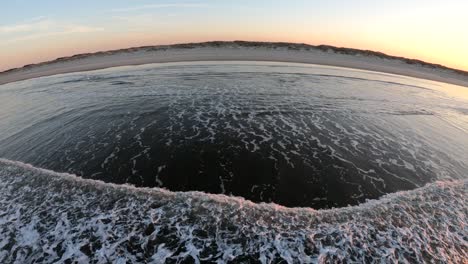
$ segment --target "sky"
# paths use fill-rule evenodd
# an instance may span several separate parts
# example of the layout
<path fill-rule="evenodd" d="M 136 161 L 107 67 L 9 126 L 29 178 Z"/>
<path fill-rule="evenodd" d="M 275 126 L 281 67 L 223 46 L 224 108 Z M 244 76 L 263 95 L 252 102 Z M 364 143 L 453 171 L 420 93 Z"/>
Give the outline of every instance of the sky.
<path fill-rule="evenodd" d="M 74 1 L 52 0 L 16 0 L 0 2 L 0 71 L 12 68 L 75 54 L 140 46 L 218 40 L 276 41 L 306 43 L 314 45 L 324 44 L 350 48 L 367 49 L 426 61 L 468 71 L 468 0 L 462 0 L 385 0 L 330 0 L 326 1 L 310 0 L 164 0 L 86 0 Z"/>

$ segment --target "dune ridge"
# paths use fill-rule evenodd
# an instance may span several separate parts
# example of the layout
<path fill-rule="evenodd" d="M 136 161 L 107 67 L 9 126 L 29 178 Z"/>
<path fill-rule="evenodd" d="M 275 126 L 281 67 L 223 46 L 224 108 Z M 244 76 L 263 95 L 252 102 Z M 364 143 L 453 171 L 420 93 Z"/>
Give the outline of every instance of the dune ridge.
<path fill-rule="evenodd" d="M 51 75 L 101 69 L 113 67 L 154 63 L 193 61 L 269 61 L 307 63 L 361 69 L 408 76 L 459 85 L 468 87 L 468 72 L 418 60 L 388 55 L 380 52 L 322 45 L 315 46 L 313 45 L 277 42 L 223 41 L 214 41 L 209 42 L 137 47 L 117 50 L 80 54 L 56 59 L 51 61 L 28 65 L 0 72 L 0 85 L 12 82 Z"/>

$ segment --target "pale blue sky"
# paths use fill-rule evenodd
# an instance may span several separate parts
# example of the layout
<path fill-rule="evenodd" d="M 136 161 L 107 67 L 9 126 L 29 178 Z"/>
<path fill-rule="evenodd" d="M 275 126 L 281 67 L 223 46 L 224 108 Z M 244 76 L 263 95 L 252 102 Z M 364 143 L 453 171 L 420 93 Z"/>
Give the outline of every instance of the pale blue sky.
<path fill-rule="evenodd" d="M 347 1 L 331 0 L 327 1 L 301 0 L 188 0 L 184 1 L 174 0 L 92 0 L 70 1 L 48 0 L 17 0 L 0 3 L 0 57 L 8 58 L 0 61 L 0 69 L 13 67 L 75 53 L 120 48 L 132 46 L 208 40 L 231 40 L 235 39 L 304 42 L 312 44 L 326 44 L 375 50 L 403 56 L 418 58 L 468 70 L 468 19 L 466 13 L 468 9 L 468 1 L 460 0 L 437 1 L 433 0 L 397 0 L 393 1 L 363 0 Z"/>

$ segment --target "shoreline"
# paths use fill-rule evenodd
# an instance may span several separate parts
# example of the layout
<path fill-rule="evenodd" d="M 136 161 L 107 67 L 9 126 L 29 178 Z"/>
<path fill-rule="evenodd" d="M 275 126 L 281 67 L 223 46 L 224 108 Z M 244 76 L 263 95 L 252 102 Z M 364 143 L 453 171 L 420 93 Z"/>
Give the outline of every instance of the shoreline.
<path fill-rule="evenodd" d="M 82 54 L 37 64 L 29 65 L 23 67 L 0 72 L 0 85 L 13 82 L 54 75 L 68 73 L 89 71 L 124 66 L 141 65 L 155 63 L 210 61 L 260 61 L 298 63 L 313 64 L 366 70 L 407 76 L 468 87 L 468 72 L 452 69 L 439 65 L 431 64 L 420 61 L 390 56 L 375 52 L 337 48 L 329 46 L 312 46 L 301 44 L 242 42 L 211 42 L 207 43 L 187 44 L 135 48 L 89 54 Z"/>

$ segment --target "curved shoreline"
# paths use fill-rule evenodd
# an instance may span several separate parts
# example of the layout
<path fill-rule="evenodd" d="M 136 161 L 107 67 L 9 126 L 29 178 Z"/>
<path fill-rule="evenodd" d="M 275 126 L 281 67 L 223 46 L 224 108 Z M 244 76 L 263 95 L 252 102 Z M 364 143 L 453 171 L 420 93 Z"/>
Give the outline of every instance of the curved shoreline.
<path fill-rule="evenodd" d="M 169 199 L 177 199 L 184 200 L 188 198 L 202 202 L 211 202 L 215 204 L 242 204 L 242 207 L 247 207 L 259 210 L 267 210 L 280 211 L 293 214 L 303 213 L 311 215 L 314 214 L 341 214 L 351 218 L 354 213 L 359 210 L 368 210 L 387 205 L 399 199 L 403 196 L 408 197 L 416 197 L 421 194 L 428 191 L 428 189 L 453 187 L 468 185 L 468 180 L 442 180 L 425 184 L 426 185 L 410 190 L 399 191 L 392 193 L 388 193 L 376 199 L 369 199 L 362 203 L 343 207 L 336 207 L 324 209 L 316 209 L 309 207 L 289 207 L 271 202 L 270 203 L 262 202 L 257 203 L 240 196 L 236 196 L 221 194 L 216 194 L 199 191 L 173 191 L 157 187 L 137 187 L 131 184 L 119 184 L 88 178 L 65 172 L 59 172 L 34 166 L 30 164 L 19 161 L 9 160 L 4 158 L 0 158 L 0 167 L 7 170 L 17 168 L 41 175 L 45 175 L 59 181 L 78 184 L 77 188 L 91 188 L 97 190 L 101 190 L 108 189 L 117 192 L 131 193 L 134 195 L 140 195 L 154 197 L 166 196 Z M 20 177 L 25 175 L 17 174 L 12 177 Z M 0 177 L 4 177 L 1 170 Z M 49 181 L 43 181 L 49 184 Z"/>
<path fill-rule="evenodd" d="M 122 66 L 140 65 L 154 63 L 209 61 L 265 61 L 314 64 L 359 69 L 407 76 L 468 87 L 468 73 L 420 61 L 390 56 L 381 53 L 347 49 L 343 49 L 327 46 L 311 46 L 300 44 L 278 43 L 230 42 L 211 42 L 209 43 L 187 44 L 164 46 L 134 48 L 114 51 L 77 55 L 70 57 L 58 59 L 54 61 L 30 65 L 21 68 L 0 72 L 0 85 L 13 82 L 35 78 L 67 73 L 89 71 Z"/>
<path fill-rule="evenodd" d="M 160 189 L 140 189 L 126 185 L 119 186 L 98 181 L 82 179 L 73 175 L 44 170 L 19 162 L 0 159 L 0 204 L 5 205 L 0 220 L 0 236 L 7 238 L 4 249 L 0 254 L 0 263 L 60 262 L 67 259 L 71 262 L 118 262 L 124 259 L 131 263 L 153 262 L 160 260 L 175 262 L 181 260 L 199 263 L 205 261 L 222 263 L 233 262 L 273 262 L 304 263 L 348 261 L 353 262 L 403 262 L 418 263 L 427 262 L 460 263 L 467 258 L 464 230 L 466 223 L 466 180 L 451 182 L 436 182 L 414 190 L 389 194 L 378 200 L 372 200 L 357 206 L 324 210 L 315 210 L 307 208 L 287 208 L 271 204 L 255 204 L 241 198 L 207 194 L 199 192 L 171 192 Z"/>

